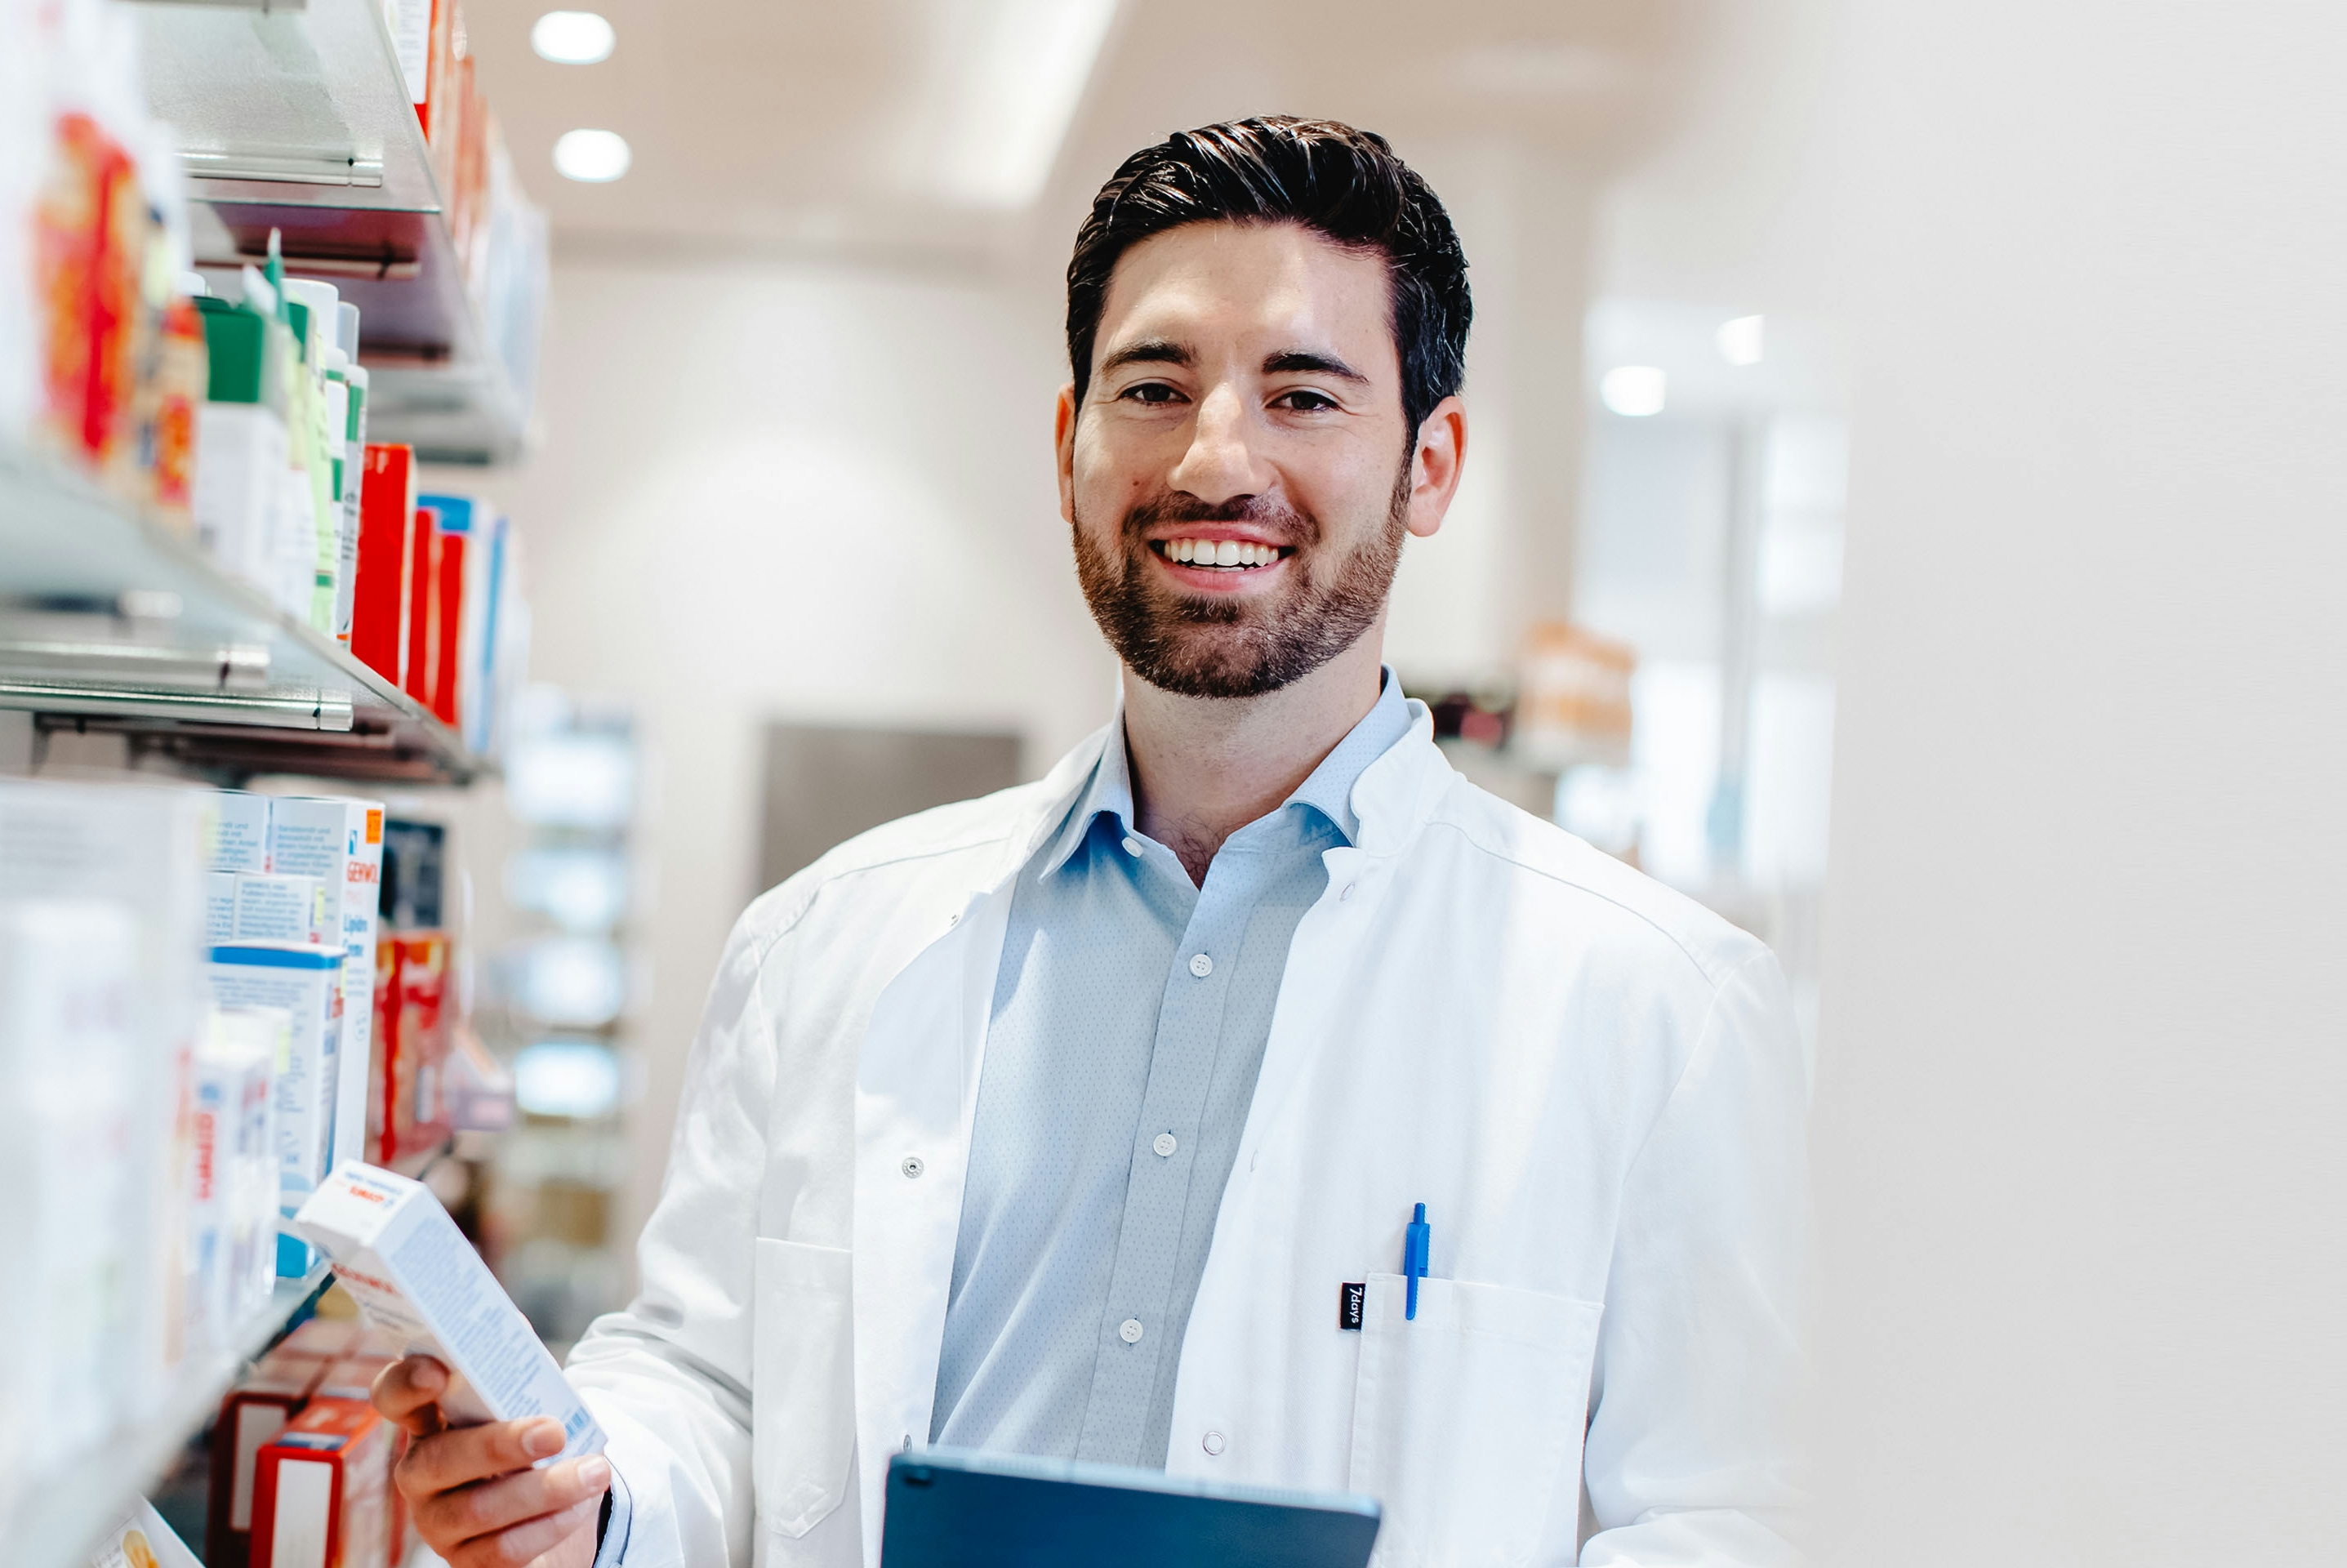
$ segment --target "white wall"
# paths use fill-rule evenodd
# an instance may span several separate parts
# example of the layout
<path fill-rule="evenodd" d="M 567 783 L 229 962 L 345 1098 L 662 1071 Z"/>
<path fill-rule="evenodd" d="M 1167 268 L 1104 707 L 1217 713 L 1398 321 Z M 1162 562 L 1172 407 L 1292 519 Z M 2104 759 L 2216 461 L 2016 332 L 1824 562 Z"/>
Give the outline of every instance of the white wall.
<path fill-rule="evenodd" d="M 633 1236 L 663 1163 L 680 1069 L 728 926 L 755 891 L 762 727 L 774 718 L 1021 730 L 1029 738 L 1028 770 L 1036 774 L 1108 712 L 1112 669 L 1077 591 L 1051 473 L 1051 399 L 1061 377 L 1050 337 L 1013 328 L 988 290 L 954 282 L 800 267 L 657 268 L 607 264 L 559 266 L 541 387 L 545 444 L 522 470 L 491 481 L 526 533 L 536 678 L 631 702 L 643 724 L 655 778 L 645 826 L 658 897 L 644 942 L 652 982 L 633 1032 L 648 1061 L 648 1095 L 631 1114 L 638 1180 L 622 1202 L 617 1234 Z"/>
<path fill-rule="evenodd" d="M 2332 5 L 1875 0 L 1727 8 L 1711 114 L 1610 215 L 1608 287 L 1838 314 L 1857 365 L 1817 1124 L 1821 1557 L 1829 1564 L 2335 1563 L 2347 1521 L 2347 1339 L 2338 1306 L 2347 1277 L 2347 1050 L 2339 986 L 2346 693 L 2335 600 L 2347 560 L 2347 15 Z"/>

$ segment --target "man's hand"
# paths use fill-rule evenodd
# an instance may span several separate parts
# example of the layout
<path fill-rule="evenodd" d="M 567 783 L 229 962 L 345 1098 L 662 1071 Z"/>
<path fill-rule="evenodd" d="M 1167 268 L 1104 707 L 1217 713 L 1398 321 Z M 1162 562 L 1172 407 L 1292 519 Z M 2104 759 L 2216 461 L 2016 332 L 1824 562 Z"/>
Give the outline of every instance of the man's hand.
<path fill-rule="evenodd" d="M 608 1462 L 598 1455 L 532 1471 L 532 1461 L 560 1450 L 564 1440 L 559 1424 L 545 1417 L 459 1428 L 446 1428 L 436 1399 L 447 1384 L 447 1371 L 435 1359 L 413 1356 L 384 1369 L 373 1384 L 372 1399 L 378 1410 L 407 1430 L 414 1440 L 394 1473 L 419 1536 L 453 1568 L 589 1568 L 597 1552 L 597 1520 L 611 1473 Z"/>

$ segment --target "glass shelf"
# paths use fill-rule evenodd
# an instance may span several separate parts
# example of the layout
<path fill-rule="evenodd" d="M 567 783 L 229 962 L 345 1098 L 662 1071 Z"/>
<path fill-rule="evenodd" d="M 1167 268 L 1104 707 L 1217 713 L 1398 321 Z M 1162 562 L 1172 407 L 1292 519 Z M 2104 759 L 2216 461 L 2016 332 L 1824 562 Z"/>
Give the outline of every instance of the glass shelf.
<path fill-rule="evenodd" d="M 114 502 L 87 484 L 23 453 L 0 450 L 0 707 L 33 711 L 40 730 L 102 731 L 128 735 L 133 749 L 230 780 L 267 771 L 384 782 L 466 784 L 483 771 L 450 728 L 326 636 L 280 611 L 256 590 L 222 574 L 192 541 Z"/>
<path fill-rule="evenodd" d="M 327 1288 L 329 1269 L 323 1262 L 303 1279 L 278 1279 L 269 1303 L 241 1326 L 229 1348 L 189 1358 L 169 1393 L 158 1403 L 148 1419 L 116 1433 L 24 1494 L 12 1518 L 0 1522 L 9 1547 L 7 1561 L 20 1568 L 82 1568 L 96 1541 L 128 1512 L 138 1494 L 165 1471 L 190 1439 L 201 1429 L 244 1367 L 282 1337 L 292 1319 Z"/>
<path fill-rule="evenodd" d="M 366 0 L 310 0 L 298 10 L 149 0 L 138 6 L 149 108 L 177 134 L 190 197 L 191 234 L 197 266 L 220 292 L 241 266 L 264 260 L 271 230 L 278 231 L 289 274 L 330 282 L 362 312 L 360 362 L 370 371 L 369 437 L 414 445 L 429 460 L 496 463 L 519 455 L 527 413 L 466 287 L 445 216 L 446 207 L 380 6 Z"/>

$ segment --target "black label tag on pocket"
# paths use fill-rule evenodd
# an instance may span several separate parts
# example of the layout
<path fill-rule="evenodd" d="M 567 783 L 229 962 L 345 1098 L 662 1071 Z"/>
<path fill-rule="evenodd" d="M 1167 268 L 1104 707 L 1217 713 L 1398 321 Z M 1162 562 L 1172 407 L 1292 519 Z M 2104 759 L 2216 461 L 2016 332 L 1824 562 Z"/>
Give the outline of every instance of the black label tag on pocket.
<path fill-rule="evenodd" d="M 1341 1330 L 1360 1331 L 1363 1327 L 1365 1311 L 1366 1282 L 1357 1283 L 1341 1284 L 1339 1326 Z"/>

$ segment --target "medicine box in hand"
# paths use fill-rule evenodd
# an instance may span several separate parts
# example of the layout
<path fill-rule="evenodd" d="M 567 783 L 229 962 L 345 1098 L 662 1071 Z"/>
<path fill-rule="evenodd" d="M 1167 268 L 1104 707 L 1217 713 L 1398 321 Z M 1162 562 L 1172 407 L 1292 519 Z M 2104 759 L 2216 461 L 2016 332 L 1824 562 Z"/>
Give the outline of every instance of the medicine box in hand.
<path fill-rule="evenodd" d="M 303 1204 L 292 1223 L 296 1234 L 328 1255 L 345 1291 L 355 1299 L 369 1324 L 398 1339 L 406 1354 L 432 1356 L 450 1370 L 450 1384 L 437 1401 L 450 1424 L 464 1425 L 543 1416 L 559 1423 L 566 1446 L 540 1466 L 602 1450 L 606 1437 L 526 1319 L 425 1185 L 374 1167 L 354 1163 L 340 1167 Z"/>

